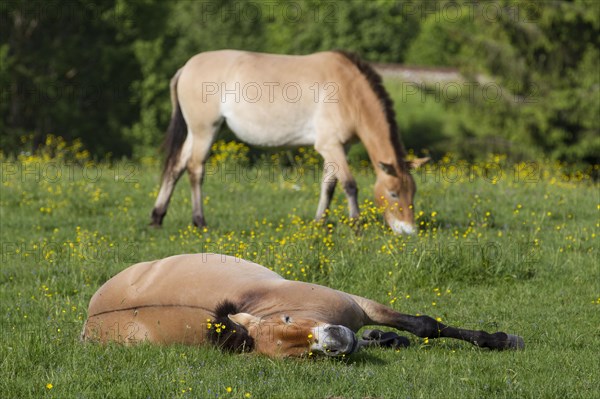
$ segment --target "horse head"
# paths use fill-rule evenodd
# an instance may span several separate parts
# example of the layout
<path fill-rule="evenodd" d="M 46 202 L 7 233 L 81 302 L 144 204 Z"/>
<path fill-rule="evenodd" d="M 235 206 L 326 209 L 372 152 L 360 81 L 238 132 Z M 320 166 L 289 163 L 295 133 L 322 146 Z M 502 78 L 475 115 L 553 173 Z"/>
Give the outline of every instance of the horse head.
<path fill-rule="evenodd" d="M 380 170 L 377 173 L 377 180 L 374 189 L 375 197 L 375 201 L 378 206 L 384 208 L 384 216 L 386 221 L 390 227 L 395 233 L 404 234 L 412 234 L 416 232 L 414 217 L 413 202 L 414 196 L 416 192 L 416 185 L 414 179 L 410 173 L 410 169 L 415 169 L 428 162 L 431 158 L 418 158 L 401 165 L 403 166 L 380 162 L 378 164 Z"/>
<path fill-rule="evenodd" d="M 352 330 L 344 326 L 321 323 L 308 319 L 298 318 L 285 314 L 278 314 L 261 318 L 245 313 L 238 313 L 233 315 L 229 315 L 229 319 L 239 326 L 243 327 L 254 340 L 254 351 L 273 357 L 299 357 L 314 353 L 330 356 L 336 356 L 353 353 L 357 346 L 357 340 Z"/>
<path fill-rule="evenodd" d="M 252 351 L 272 357 L 300 357 L 314 353 L 335 356 L 350 354 L 356 350 L 358 342 L 353 331 L 344 326 L 318 322 L 316 320 L 299 317 L 283 312 L 263 317 L 259 317 L 243 312 L 231 313 L 235 308 L 226 302 L 225 307 L 221 304 L 216 312 L 217 318 L 210 323 L 209 337 L 218 347 L 240 351 Z M 224 317 L 224 311 L 229 314 Z M 216 328 L 220 330 L 217 334 Z"/>

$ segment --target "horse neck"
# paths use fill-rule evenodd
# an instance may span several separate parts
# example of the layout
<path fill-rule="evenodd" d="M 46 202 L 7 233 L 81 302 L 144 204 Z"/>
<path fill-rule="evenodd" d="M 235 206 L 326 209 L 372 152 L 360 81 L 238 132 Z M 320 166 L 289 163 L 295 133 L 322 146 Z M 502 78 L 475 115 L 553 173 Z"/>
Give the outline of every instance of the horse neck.
<path fill-rule="evenodd" d="M 364 114 L 358 125 L 357 134 L 364 146 L 368 154 L 372 164 L 378 177 L 381 171 L 378 163 L 392 164 L 400 173 L 404 170 L 401 165 L 405 157 L 405 151 L 400 143 L 399 138 L 394 141 L 390 135 L 397 133 L 392 133 L 383 113 L 380 111 L 374 113 Z"/>
<path fill-rule="evenodd" d="M 256 298 L 248 303 L 245 311 L 258 316 L 280 312 L 285 312 L 293 316 L 312 318 L 320 319 L 321 311 L 327 310 L 341 301 L 346 301 L 348 295 L 339 291 L 320 285 L 304 282 L 284 280 L 269 283 L 266 290 L 262 286 L 258 292 L 259 295 L 252 295 L 247 298 Z"/>

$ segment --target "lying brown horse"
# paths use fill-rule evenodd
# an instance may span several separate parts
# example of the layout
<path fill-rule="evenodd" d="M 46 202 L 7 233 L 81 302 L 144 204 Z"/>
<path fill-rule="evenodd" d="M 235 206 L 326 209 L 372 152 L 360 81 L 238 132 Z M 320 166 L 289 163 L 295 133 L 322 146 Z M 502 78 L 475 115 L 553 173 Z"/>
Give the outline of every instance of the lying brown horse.
<path fill-rule="evenodd" d="M 446 337 L 460 339 L 481 347 L 496 349 L 519 349 L 524 347 L 524 340 L 520 337 L 499 332 L 492 334 L 447 326 L 427 316 L 413 316 L 400 313 L 371 300 L 318 285 L 288 280 L 260 265 L 229 256 L 213 254 L 177 255 L 160 260 L 133 265 L 106 282 L 92 297 L 82 335 L 84 340 L 113 341 L 129 344 L 145 341 L 160 344 L 184 344 L 195 345 L 210 342 L 224 348 L 239 351 L 253 351 L 274 357 L 302 356 L 312 352 L 335 356 L 354 353 L 364 342 L 357 341 L 354 333 L 365 325 L 383 325 L 406 331 L 421 337 L 435 338 Z"/>
<path fill-rule="evenodd" d="M 329 206 L 337 181 L 343 186 L 348 202 L 350 218 L 357 218 L 359 214 L 356 184 L 346 160 L 346 151 L 351 143 L 359 139 L 365 146 L 376 172 L 375 199 L 377 204 L 385 209 L 385 220 L 396 233 L 414 233 L 413 197 L 417 188 L 409 170 L 427 162 L 428 158 L 406 161 L 406 152 L 399 139 L 392 101 L 384 88 L 380 77 L 368 64 L 354 55 L 343 52 L 324 52 L 303 56 L 277 55 L 228 50 L 201 53 L 191 58 L 171 79 L 172 118 L 167 132 L 166 145 L 168 153 L 161 186 L 152 213 L 152 225 L 161 226 L 175 185 L 183 172 L 187 168 L 192 189 L 193 223 L 197 226 L 205 226 L 201 194 L 204 166 L 214 139 L 224 121 L 240 140 L 252 145 L 274 147 L 313 146 L 324 158 L 324 174 L 316 218 L 323 218 Z"/>

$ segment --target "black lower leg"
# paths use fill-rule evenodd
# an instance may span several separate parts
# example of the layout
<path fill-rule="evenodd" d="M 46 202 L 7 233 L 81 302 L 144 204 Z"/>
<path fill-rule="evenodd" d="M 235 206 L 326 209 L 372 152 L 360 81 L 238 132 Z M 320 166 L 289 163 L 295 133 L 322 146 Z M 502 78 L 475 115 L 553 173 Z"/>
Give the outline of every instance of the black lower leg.
<path fill-rule="evenodd" d="M 150 226 L 160 227 L 167 212 L 167 209 L 175 186 L 184 171 L 183 169 L 177 171 L 169 170 L 165 171 L 165 177 L 162 184 L 157 201 L 152 211 L 151 218 Z M 162 190 L 166 188 L 167 192 L 165 198 L 162 202 L 158 201 L 161 198 Z"/>
<path fill-rule="evenodd" d="M 363 343 L 362 346 L 376 346 L 396 348 L 405 347 L 410 347 L 410 342 L 407 337 L 400 336 L 394 332 L 389 331 L 385 332 L 380 330 L 375 329 L 373 330 L 366 330 L 363 332 L 362 339 Z"/>
<path fill-rule="evenodd" d="M 320 221 L 324 219 L 326 215 L 326 212 L 330 205 L 335 189 L 337 183 L 337 179 L 333 177 L 327 179 L 322 182 L 321 192 L 317 212 L 314 220 Z"/>
<path fill-rule="evenodd" d="M 349 213 L 350 218 L 359 218 L 358 198 L 357 197 L 358 193 L 358 189 L 355 180 L 349 180 L 344 183 L 344 190 L 346 194 L 349 204 Z"/>
<path fill-rule="evenodd" d="M 356 182 L 353 180 L 351 180 L 344 183 L 344 190 L 347 195 L 351 197 L 357 197 L 358 190 Z"/>
<path fill-rule="evenodd" d="M 199 215 L 194 215 L 193 218 L 193 223 L 196 227 L 201 228 L 205 227 L 206 226 L 206 222 L 204 217 Z"/>
<path fill-rule="evenodd" d="M 160 227 L 166 214 L 166 210 L 160 210 L 156 208 L 155 207 L 152 211 L 151 217 L 151 221 L 150 226 Z"/>
<path fill-rule="evenodd" d="M 333 197 L 337 183 L 337 179 L 333 179 L 324 183 L 325 187 L 324 193 L 325 197 L 325 204 L 322 217 L 325 216 L 325 212 L 329 207 Z"/>
<path fill-rule="evenodd" d="M 331 180 L 326 183 L 326 187 L 325 192 L 327 200 L 328 198 L 327 206 L 329 206 L 329 204 L 332 198 L 335 191 L 336 183 L 337 185 L 337 180 Z"/>
<path fill-rule="evenodd" d="M 524 346 L 522 338 L 501 332 L 497 332 L 492 334 L 479 330 L 479 331 L 463 329 L 448 326 L 428 316 L 417 316 L 401 315 L 396 326 L 396 327 L 403 330 L 410 332 L 422 338 L 440 338 L 444 337 L 457 339 L 469 342 L 477 346 L 493 349 L 498 349 L 521 348 Z"/>

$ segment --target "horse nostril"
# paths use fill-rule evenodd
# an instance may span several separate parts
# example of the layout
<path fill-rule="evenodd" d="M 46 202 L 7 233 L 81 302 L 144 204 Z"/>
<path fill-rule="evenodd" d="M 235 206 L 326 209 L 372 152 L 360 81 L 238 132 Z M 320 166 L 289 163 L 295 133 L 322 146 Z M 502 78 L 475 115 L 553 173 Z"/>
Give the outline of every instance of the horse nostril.
<path fill-rule="evenodd" d="M 329 326 L 325 328 L 324 331 L 331 334 L 334 334 L 339 332 L 339 328 L 336 326 Z"/>

